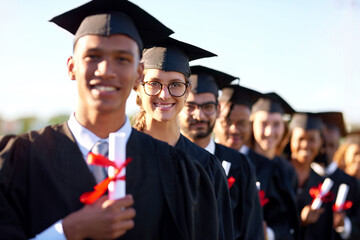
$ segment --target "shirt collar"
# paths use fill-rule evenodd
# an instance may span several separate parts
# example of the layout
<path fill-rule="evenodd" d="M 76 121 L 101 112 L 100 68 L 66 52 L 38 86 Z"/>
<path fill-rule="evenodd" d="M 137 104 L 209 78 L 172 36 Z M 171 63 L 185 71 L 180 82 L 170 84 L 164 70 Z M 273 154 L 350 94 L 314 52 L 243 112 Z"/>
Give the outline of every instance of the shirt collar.
<path fill-rule="evenodd" d="M 239 148 L 239 152 L 245 155 L 247 155 L 249 151 L 249 149 L 246 145 L 242 145 L 240 149 Z"/>
<path fill-rule="evenodd" d="M 85 160 L 87 155 L 90 151 L 96 142 L 100 141 L 104 141 L 108 142 L 108 138 L 104 138 L 104 139 L 97 136 L 78 122 L 75 117 L 75 113 L 72 113 L 68 121 L 68 125 L 79 147 L 84 158 Z M 130 136 L 132 129 L 128 117 L 126 117 L 126 120 L 124 124 L 116 133 L 123 132 L 126 134 L 126 142 L 127 142 Z"/>
<path fill-rule="evenodd" d="M 214 138 L 211 138 L 209 144 L 205 147 L 205 151 L 206 150 L 212 154 L 215 154 L 215 143 L 213 139 Z"/>

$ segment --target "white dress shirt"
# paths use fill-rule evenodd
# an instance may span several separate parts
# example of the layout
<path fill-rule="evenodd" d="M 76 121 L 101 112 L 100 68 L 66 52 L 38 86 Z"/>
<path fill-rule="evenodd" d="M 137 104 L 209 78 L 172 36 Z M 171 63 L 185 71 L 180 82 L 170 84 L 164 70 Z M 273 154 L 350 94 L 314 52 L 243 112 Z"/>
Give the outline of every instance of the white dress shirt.
<path fill-rule="evenodd" d="M 108 142 L 108 138 L 103 139 L 97 136 L 78 122 L 75 117 L 75 113 L 72 113 L 67 123 L 76 141 L 85 161 L 89 152 L 90 152 L 93 146 L 99 141 L 104 141 Z M 57 222 L 39 234 L 35 236 L 32 240 L 49 240 L 47 239 L 56 240 L 66 240 L 63 230 L 62 223 L 62 219 Z M 120 132 L 124 132 L 126 135 L 126 143 L 130 136 L 132 129 L 129 119 L 126 117 L 125 123 L 116 133 Z"/>

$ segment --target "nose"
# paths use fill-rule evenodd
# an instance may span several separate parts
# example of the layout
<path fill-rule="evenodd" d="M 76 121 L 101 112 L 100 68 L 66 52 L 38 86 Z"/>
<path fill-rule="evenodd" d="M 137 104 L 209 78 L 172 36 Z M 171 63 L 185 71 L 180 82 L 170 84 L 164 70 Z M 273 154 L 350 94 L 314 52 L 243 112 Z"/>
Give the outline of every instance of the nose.
<path fill-rule="evenodd" d="M 230 127 L 229 128 L 229 132 L 233 134 L 235 134 L 239 133 L 239 129 L 236 125 L 236 123 L 231 123 Z"/>
<path fill-rule="evenodd" d="M 301 140 L 300 145 L 301 148 L 306 149 L 308 146 L 308 141 L 306 140 Z"/>
<path fill-rule="evenodd" d="M 204 119 L 205 115 L 202 110 L 201 107 L 198 106 L 193 112 L 192 114 L 194 119 L 199 120 L 200 120 Z"/>
<path fill-rule="evenodd" d="M 164 84 L 163 87 L 159 94 L 159 97 L 162 99 L 167 99 L 171 97 L 171 96 L 168 89 Z"/>
<path fill-rule="evenodd" d="M 113 78 L 116 76 L 113 65 L 110 60 L 105 59 L 98 63 L 97 68 L 95 72 L 95 76 L 101 77 L 105 79 Z"/>
<path fill-rule="evenodd" d="M 264 135 L 268 137 L 269 136 L 272 134 L 273 128 L 271 125 L 267 125 L 266 127 L 265 125 L 264 134 Z"/>

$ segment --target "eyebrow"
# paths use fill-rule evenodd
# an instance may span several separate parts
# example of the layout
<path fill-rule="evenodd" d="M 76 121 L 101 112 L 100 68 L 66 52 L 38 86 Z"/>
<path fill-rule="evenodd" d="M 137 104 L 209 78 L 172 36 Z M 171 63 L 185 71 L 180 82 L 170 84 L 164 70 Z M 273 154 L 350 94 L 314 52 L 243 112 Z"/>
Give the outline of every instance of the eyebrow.
<path fill-rule="evenodd" d="M 172 83 L 176 82 L 187 83 L 185 82 L 184 82 L 180 79 L 171 79 L 167 82 Z M 161 82 L 162 80 L 158 78 L 150 78 L 149 82 L 150 81 L 156 81 Z"/>
<path fill-rule="evenodd" d="M 90 48 L 85 51 L 87 52 L 105 52 L 108 51 L 101 48 Z M 113 52 L 116 52 L 114 53 L 121 54 L 127 54 L 135 56 L 134 55 L 134 53 L 130 51 L 124 50 L 118 50 Z"/>

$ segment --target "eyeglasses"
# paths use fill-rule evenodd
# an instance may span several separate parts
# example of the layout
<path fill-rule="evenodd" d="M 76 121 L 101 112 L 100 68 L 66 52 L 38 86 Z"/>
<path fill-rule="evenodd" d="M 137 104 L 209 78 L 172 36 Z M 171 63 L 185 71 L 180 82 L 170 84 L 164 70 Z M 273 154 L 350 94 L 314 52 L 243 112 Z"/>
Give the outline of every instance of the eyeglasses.
<path fill-rule="evenodd" d="M 209 116 L 215 113 L 216 111 L 217 103 L 213 102 L 207 102 L 202 104 L 190 103 L 186 103 L 185 107 L 184 105 L 184 110 L 188 112 L 189 113 L 191 113 L 196 110 L 195 109 L 199 108 L 199 110 L 201 109 L 205 115 Z"/>
<path fill-rule="evenodd" d="M 236 128 L 241 129 L 247 129 L 249 127 L 250 123 L 250 122 L 245 120 L 233 121 L 229 120 L 231 119 L 223 118 L 219 118 L 220 124 L 223 126 L 221 127 L 227 128 L 231 127 L 233 124 Z"/>
<path fill-rule="evenodd" d="M 191 84 L 189 83 L 177 82 L 173 82 L 169 84 L 163 84 L 159 82 L 154 81 L 150 81 L 148 82 L 142 82 L 141 84 L 143 85 L 145 93 L 150 96 L 154 96 L 159 94 L 163 89 L 164 86 L 166 86 L 170 94 L 171 95 L 175 97 L 180 97 L 184 95 L 188 86 Z"/>

